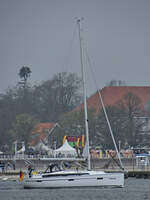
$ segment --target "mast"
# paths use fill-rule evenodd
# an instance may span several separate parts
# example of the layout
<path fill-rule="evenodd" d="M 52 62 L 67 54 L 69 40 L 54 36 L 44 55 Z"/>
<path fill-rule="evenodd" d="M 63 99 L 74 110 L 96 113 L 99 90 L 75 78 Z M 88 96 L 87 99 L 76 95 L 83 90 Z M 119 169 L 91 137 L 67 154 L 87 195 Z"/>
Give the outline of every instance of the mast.
<path fill-rule="evenodd" d="M 85 72 L 85 68 L 83 60 L 83 56 L 84 54 L 82 46 L 81 30 L 81 19 L 78 19 L 77 22 L 79 34 L 80 51 L 80 55 L 81 65 L 82 72 L 83 86 L 84 103 L 84 108 L 85 122 L 86 138 L 86 145 L 88 165 L 88 170 L 91 170 L 90 156 L 89 147 L 89 137 L 88 122 L 87 107 L 86 91 L 86 87 Z"/>

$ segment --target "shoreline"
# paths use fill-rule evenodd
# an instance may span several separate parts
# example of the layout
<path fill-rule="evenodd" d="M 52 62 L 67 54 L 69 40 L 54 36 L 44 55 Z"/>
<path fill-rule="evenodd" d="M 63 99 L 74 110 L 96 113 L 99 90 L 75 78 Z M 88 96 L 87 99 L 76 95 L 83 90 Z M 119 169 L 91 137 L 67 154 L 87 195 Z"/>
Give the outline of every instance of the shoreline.
<path fill-rule="evenodd" d="M 136 159 L 134 158 L 123 158 L 122 161 L 126 173 L 128 178 L 129 177 L 150 178 L 150 165 L 148 166 L 142 166 L 138 168 L 136 165 Z M 0 175 L 0 181 L 10 180 L 15 181 L 19 180 L 19 175 L 20 171 L 27 173 L 29 164 L 28 165 L 24 162 L 27 160 L 19 159 L 21 160 L 16 160 L 15 165 L 15 169 L 13 169 L 5 168 L 5 171 L 3 173 L 1 170 Z M 92 169 L 97 171 L 101 170 L 107 172 L 117 172 L 121 171 L 121 170 L 118 165 L 114 161 L 109 158 L 99 159 L 95 158 L 90 161 L 92 161 L 91 164 Z M 38 171 L 45 171 L 47 167 L 50 163 L 56 162 L 56 161 L 55 159 L 45 160 L 41 160 L 37 159 L 35 160 L 30 160 L 30 162 L 37 172 Z M 84 166 L 86 169 L 86 165 L 85 161 L 81 161 L 80 159 L 80 166 Z M 3 160 L 3 161 L 5 164 L 6 167 L 8 162 L 11 162 L 11 160 Z M 59 159 L 57 162 L 61 162 L 61 161 L 65 162 L 69 162 L 68 160 L 62 159 L 64 160 Z M 73 162 L 72 159 L 70 162 L 74 163 Z"/>
<path fill-rule="evenodd" d="M 150 170 L 128 170 L 130 171 L 125 171 L 124 174 L 125 174 L 125 178 L 139 178 L 150 179 Z M 19 182 L 20 169 L 19 172 L 17 169 L 15 172 L 11 171 L 3 173 L 0 173 L 0 181 L 17 181 Z M 110 173 L 121 172 L 121 170 L 116 170 L 118 169 L 112 170 L 113 169 L 109 169 L 105 170 L 102 171 L 104 171 Z M 27 173 L 27 171 L 25 170 L 21 170 L 25 173 Z M 99 170 L 96 171 L 102 170 L 100 168 Z"/>

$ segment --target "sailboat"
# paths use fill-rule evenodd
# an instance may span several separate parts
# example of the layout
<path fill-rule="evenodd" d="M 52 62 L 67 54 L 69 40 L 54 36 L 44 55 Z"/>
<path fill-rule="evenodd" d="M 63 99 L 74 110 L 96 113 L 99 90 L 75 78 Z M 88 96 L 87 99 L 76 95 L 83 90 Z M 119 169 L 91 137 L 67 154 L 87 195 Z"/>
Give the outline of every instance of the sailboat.
<path fill-rule="evenodd" d="M 23 180 L 24 189 L 25 188 L 68 188 L 79 187 L 77 188 L 86 187 L 124 187 L 124 174 L 123 172 L 109 173 L 102 171 L 95 171 L 91 170 L 90 156 L 89 147 L 89 143 L 88 122 L 87 108 L 86 95 L 85 76 L 85 72 L 83 58 L 83 51 L 81 37 L 81 21 L 79 18 L 77 21 L 79 33 L 80 49 L 81 64 L 82 70 L 83 83 L 84 103 L 85 122 L 86 136 L 86 147 L 87 153 L 88 169 L 86 170 L 65 170 L 60 166 L 57 164 L 52 164 L 48 166 L 45 172 L 36 174 L 32 173 L 32 171 L 29 172 L 28 177 Z"/>

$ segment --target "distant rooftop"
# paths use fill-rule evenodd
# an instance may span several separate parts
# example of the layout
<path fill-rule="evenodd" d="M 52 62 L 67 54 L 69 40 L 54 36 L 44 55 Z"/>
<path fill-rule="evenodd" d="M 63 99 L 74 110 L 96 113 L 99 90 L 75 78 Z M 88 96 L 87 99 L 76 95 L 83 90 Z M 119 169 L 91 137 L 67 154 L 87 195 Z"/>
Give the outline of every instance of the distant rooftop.
<path fill-rule="evenodd" d="M 57 124 L 52 122 L 50 123 L 46 122 L 48 123 L 41 123 L 37 124 L 37 125 L 32 132 L 32 138 L 33 138 L 30 143 L 31 146 L 33 146 L 40 142 L 40 140 L 44 140 L 47 136 L 52 128 Z"/>
<path fill-rule="evenodd" d="M 109 87 L 105 87 L 100 91 L 102 96 L 103 100 L 105 106 L 113 105 L 123 98 L 126 94 L 131 93 L 132 93 L 139 97 L 141 101 L 142 107 L 145 110 L 150 110 L 150 86 L 107 86 Z M 97 113 L 98 112 L 100 111 L 102 106 L 99 97 L 98 92 L 96 92 L 96 93 L 89 97 L 87 101 L 88 108 L 93 109 L 95 109 Z M 77 110 L 81 109 L 83 106 L 83 104 L 79 106 L 75 109 Z"/>

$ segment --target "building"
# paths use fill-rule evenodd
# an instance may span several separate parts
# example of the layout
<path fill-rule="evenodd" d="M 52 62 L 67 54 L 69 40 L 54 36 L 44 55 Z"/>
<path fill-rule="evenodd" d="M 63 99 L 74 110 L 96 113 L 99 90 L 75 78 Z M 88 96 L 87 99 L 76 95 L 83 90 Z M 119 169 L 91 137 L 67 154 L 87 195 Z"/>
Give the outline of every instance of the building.
<path fill-rule="evenodd" d="M 30 147 L 34 148 L 32 149 L 37 149 L 37 150 L 41 148 L 41 145 L 43 145 L 43 146 L 48 144 L 48 138 L 53 131 L 57 125 L 57 123 L 52 123 L 54 122 L 48 123 L 49 122 L 45 123 L 41 123 L 37 124 L 33 131 L 32 132 L 31 140 L 30 143 Z"/>
<path fill-rule="evenodd" d="M 149 137 L 150 139 L 150 86 L 107 86 L 109 87 L 105 87 L 100 91 L 105 107 L 110 106 L 117 105 L 120 101 L 124 100 L 125 96 L 126 96 L 129 94 L 133 94 L 133 96 L 137 96 L 140 101 L 140 109 L 137 111 L 132 114 L 134 114 L 133 116 L 136 122 L 137 120 L 140 125 L 140 123 L 142 124 L 139 129 L 140 134 L 143 142 L 142 141 L 140 145 L 150 145 L 150 143 L 148 140 Z M 103 108 L 97 91 L 96 93 L 92 95 L 87 99 L 87 103 L 88 109 L 94 110 L 97 115 L 101 110 Z M 75 110 L 79 110 L 83 109 L 83 104 L 82 104 L 75 109 Z"/>
<path fill-rule="evenodd" d="M 119 100 L 123 99 L 123 98 L 126 94 L 130 93 L 134 94 L 139 97 L 141 101 L 142 109 L 147 112 L 149 112 L 150 110 L 150 86 L 107 86 L 109 87 L 105 87 L 100 91 L 105 106 L 108 106 L 116 104 Z M 97 113 L 101 110 L 102 106 L 100 100 L 98 92 L 95 93 L 88 98 L 87 103 L 89 109 L 94 109 L 96 112 Z M 83 104 L 76 108 L 76 110 L 81 110 L 79 109 L 83 108 Z"/>

